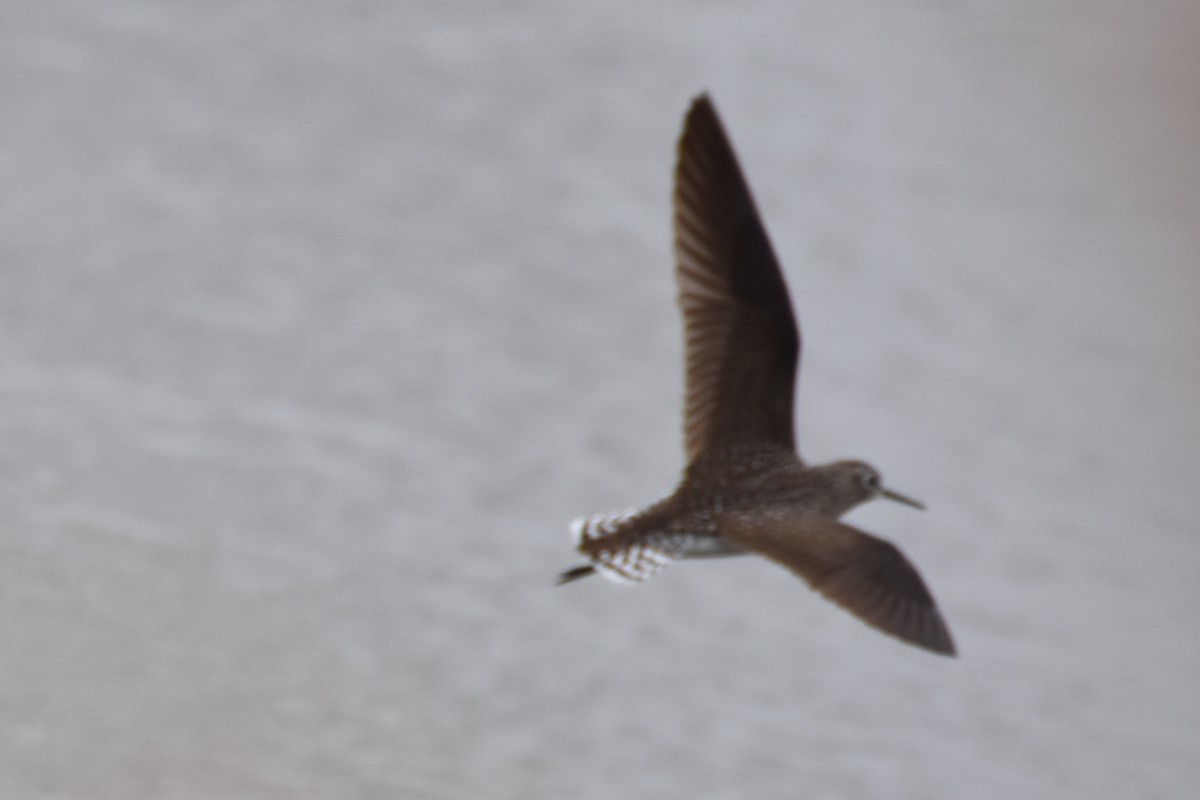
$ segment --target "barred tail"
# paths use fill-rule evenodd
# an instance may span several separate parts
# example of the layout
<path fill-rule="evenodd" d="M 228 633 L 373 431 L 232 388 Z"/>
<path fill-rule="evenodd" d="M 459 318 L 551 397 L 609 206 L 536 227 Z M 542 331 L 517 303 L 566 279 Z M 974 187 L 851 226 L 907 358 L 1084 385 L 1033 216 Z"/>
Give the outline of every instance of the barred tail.
<path fill-rule="evenodd" d="M 674 557 L 661 546 L 661 539 L 654 534 L 638 534 L 625 527 L 639 516 L 639 512 L 632 510 L 611 514 L 606 514 L 577 519 L 571 524 L 571 533 L 578 550 L 588 557 L 592 563 L 568 570 L 559 576 L 558 584 L 567 583 L 597 572 L 616 582 L 640 582 L 662 570 Z"/>

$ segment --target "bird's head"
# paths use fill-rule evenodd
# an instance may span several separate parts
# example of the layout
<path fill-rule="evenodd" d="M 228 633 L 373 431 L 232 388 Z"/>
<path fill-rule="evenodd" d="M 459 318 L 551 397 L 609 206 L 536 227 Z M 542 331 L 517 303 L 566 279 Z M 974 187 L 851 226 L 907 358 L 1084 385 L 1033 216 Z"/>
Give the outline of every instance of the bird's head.
<path fill-rule="evenodd" d="M 884 487 L 879 471 L 871 465 L 861 461 L 850 460 L 830 464 L 826 468 L 833 481 L 835 492 L 842 501 L 846 510 L 876 497 L 882 497 L 920 509 L 924 509 L 924 505 L 919 501 Z"/>

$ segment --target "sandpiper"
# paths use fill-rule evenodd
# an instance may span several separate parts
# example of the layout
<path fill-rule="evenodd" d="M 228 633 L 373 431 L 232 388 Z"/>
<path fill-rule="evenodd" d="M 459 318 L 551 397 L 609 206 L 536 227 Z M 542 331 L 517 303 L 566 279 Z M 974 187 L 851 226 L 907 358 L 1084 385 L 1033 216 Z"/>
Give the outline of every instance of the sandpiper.
<path fill-rule="evenodd" d="M 677 559 L 756 553 L 789 568 L 826 597 L 885 633 L 940 654 L 955 655 L 954 643 L 932 597 L 916 569 L 895 545 L 839 521 L 840 516 L 864 502 L 881 496 L 922 509 L 921 503 L 884 487 L 877 469 L 854 459 L 816 466 L 806 464 L 796 452 L 793 425 L 793 397 L 801 340 L 783 276 L 728 137 L 707 94 L 693 100 L 679 141 L 673 200 L 675 273 L 686 341 L 684 436 L 687 466 L 679 486 L 667 497 L 643 509 L 578 519 L 571 526 L 578 549 L 590 562 L 560 574 L 561 584 L 598 572 L 621 582 L 644 580 Z"/>

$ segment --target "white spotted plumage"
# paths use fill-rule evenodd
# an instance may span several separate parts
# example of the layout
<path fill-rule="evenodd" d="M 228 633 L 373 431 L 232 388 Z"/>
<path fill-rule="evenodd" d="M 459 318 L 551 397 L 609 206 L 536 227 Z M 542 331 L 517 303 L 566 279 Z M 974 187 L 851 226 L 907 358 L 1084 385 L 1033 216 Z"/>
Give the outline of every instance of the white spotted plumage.
<path fill-rule="evenodd" d="M 589 540 L 616 532 L 622 525 L 635 517 L 638 513 L 638 509 L 628 509 L 623 511 L 604 514 L 597 514 L 575 519 L 570 525 L 569 529 L 576 547 Z"/>
<path fill-rule="evenodd" d="M 658 573 L 674 560 L 675 555 L 662 547 L 671 538 L 651 535 L 622 548 L 614 550 L 601 550 L 592 554 L 591 561 L 596 570 L 615 582 L 624 583 L 640 582 Z M 617 533 L 623 525 L 637 516 L 639 510 L 631 509 L 620 512 L 588 516 L 574 520 L 571 524 L 570 529 L 576 548 L 588 541 Z"/>
<path fill-rule="evenodd" d="M 664 569 L 673 559 L 671 555 L 644 543 L 638 543 L 617 552 L 601 551 L 593 564 L 601 574 L 619 583 L 631 583 L 646 580 Z"/>

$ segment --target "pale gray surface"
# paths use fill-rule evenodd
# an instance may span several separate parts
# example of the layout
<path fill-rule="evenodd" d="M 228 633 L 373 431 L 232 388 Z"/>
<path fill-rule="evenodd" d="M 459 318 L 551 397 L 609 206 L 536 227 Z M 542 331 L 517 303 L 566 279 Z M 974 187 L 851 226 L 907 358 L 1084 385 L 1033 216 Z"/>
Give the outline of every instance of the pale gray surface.
<path fill-rule="evenodd" d="M 1200 782 L 1200 542 L 1200 369 L 1200 6 L 1190 0 L 1137 3 L 779 2 L 663 5 L 624 1 L 568 9 L 567 4 L 18 2 L 0 4 L 0 714 L 0 797 L 11 798 L 1180 798 Z M 571 516 L 644 502 L 672 484 L 679 468 L 680 326 L 672 304 L 667 198 L 674 140 L 688 99 L 711 88 L 751 177 L 796 297 L 808 345 L 800 397 L 802 442 L 811 459 L 865 456 L 929 512 L 876 502 L 851 519 L 900 543 L 924 572 L 954 629 L 963 657 L 943 660 L 877 635 L 761 560 L 679 565 L 635 590 L 597 580 L 555 590 L 554 573 L 573 563 L 565 528 Z"/>

